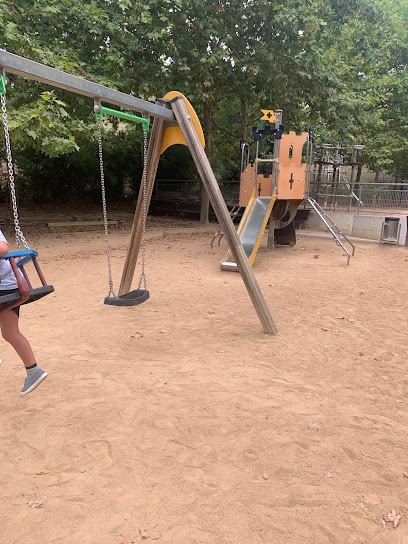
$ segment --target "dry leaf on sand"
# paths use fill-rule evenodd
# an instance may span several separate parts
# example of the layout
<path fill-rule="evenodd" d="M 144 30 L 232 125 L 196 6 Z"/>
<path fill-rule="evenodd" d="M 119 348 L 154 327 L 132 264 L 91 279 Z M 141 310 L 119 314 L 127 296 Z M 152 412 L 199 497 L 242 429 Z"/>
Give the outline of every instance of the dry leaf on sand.
<path fill-rule="evenodd" d="M 401 515 L 397 514 L 395 510 L 392 510 L 389 514 L 385 514 L 384 517 L 384 521 L 387 522 L 392 522 L 395 528 L 399 524 L 401 517 Z"/>
<path fill-rule="evenodd" d="M 40 499 L 38 499 L 34 501 L 33 500 L 28 503 L 28 506 L 31 508 L 42 508 L 44 505 L 43 501 Z"/>
<path fill-rule="evenodd" d="M 120 544 L 134 544 L 135 542 L 135 541 L 132 535 L 121 535 Z"/>
<path fill-rule="evenodd" d="M 318 423 L 314 423 L 309 425 L 309 429 L 318 431 L 321 427 Z"/>
<path fill-rule="evenodd" d="M 159 540 L 161 536 L 161 532 L 157 524 L 154 524 L 156 525 L 150 527 L 144 528 L 139 528 L 139 533 L 142 540 Z"/>

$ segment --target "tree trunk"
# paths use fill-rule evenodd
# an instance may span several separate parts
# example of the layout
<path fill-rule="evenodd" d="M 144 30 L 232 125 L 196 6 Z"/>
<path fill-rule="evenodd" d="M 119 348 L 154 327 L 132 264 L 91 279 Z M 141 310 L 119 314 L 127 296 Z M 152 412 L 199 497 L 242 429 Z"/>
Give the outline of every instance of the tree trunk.
<path fill-rule="evenodd" d="M 245 143 L 246 141 L 247 121 L 247 106 L 246 101 L 242 100 L 241 101 L 241 116 L 240 114 L 241 120 L 241 143 Z"/>
<path fill-rule="evenodd" d="M 375 183 L 378 183 L 379 180 L 380 166 L 377 162 L 375 176 Z"/>
<path fill-rule="evenodd" d="M 212 108 L 212 104 L 209 102 L 204 102 L 204 133 L 206 145 L 205 146 L 205 152 L 208 159 L 211 165 L 211 128 Z M 205 187 L 202 183 L 201 199 L 200 222 L 201 225 L 206 226 L 209 224 L 209 196 Z"/>

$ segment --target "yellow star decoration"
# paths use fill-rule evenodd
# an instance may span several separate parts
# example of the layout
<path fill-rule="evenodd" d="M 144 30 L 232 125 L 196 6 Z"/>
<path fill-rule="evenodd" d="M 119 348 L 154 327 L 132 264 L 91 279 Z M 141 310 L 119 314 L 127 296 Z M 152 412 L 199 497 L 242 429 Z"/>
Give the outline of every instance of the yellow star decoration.
<path fill-rule="evenodd" d="M 266 120 L 272 123 L 276 120 L 276 116 L 274 111 L 272 110 L 265 110 L 261 109 L 262 113 L 264 114 L 263 117 L 259 118 L 262 120 Z"/>

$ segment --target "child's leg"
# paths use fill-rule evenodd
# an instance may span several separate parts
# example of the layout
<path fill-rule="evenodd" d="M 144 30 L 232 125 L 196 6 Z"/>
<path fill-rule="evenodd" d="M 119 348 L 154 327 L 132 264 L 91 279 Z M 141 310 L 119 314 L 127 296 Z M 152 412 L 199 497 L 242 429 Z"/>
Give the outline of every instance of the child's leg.
<path fill-rule="evenodd" d="M 36 364 L 36 361 L 30 345 L 27 339 L 20 332 L 18 324 L 19 318 L 16 313 L 10 310 L 0 315 L 0 321 L 1 333 L 4 339 L 11 344 L 27 368 Z"/>
<path fill-rule="evenodd" d="M 24 396 L 32 391 L 49 375 L 41 369 L 36 363 L 34 355 L 30 345 L 28 341 L 19 330 L 18 322 L 20 317 L 12 310 L 0 314 L 0 321 L 1 333 L 4 339 L 11 344 L 23 362 L 26 368 L 27 374 L 22 391 L 20 392 L 20 396 Z"/>

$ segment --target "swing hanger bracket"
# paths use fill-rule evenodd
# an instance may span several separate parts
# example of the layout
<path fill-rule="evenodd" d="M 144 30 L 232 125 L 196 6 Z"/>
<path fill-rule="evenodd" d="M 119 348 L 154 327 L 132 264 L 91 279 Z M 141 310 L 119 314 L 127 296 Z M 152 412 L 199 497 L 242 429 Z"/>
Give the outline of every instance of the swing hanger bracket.
<path fill-rule="evenodd" d="M 102 119 L 104 114 L 113 116 L 134 122 L 141 123 L 144 131 L 148 132 L 149 128 L 150 116 L 143 117 L 137 116 L 118 110 L 116 110 L 102 106 L 100 99 L 94 98 L 94 107 L 95 115 L 97 119 Z"/>

